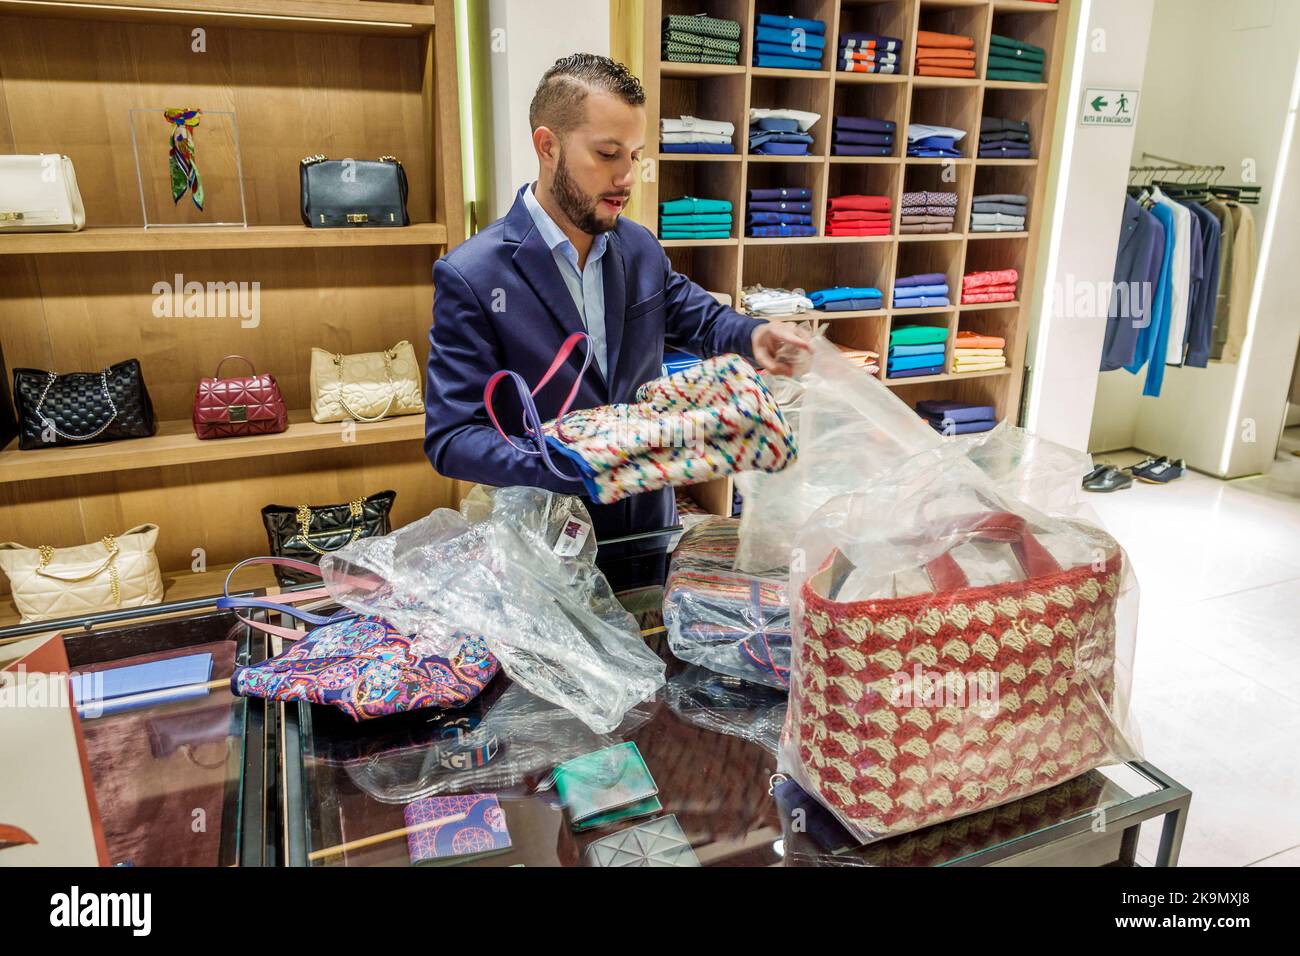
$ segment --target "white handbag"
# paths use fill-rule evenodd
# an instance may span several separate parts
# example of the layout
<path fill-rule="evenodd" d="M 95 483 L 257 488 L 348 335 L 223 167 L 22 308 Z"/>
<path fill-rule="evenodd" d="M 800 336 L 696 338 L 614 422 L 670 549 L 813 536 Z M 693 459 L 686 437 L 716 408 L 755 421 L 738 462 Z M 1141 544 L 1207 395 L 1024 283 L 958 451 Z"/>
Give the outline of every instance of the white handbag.
<path fill-rule="evenodd" d="M 9 579 L 15 604 L 24 623 L 56 619 L 162 603 L 164 594 L 159 567 L 154 549 L 159 529 L 155 524 L 142 524 L 119 535 L 105 535 L 99 542 L 66 548 L 54 548 L 47 545 L 29 548 L 15 542 L 0 543 L 0 567 Z"/>
<path fill-rule="evenodd" d="M 420 413 L 424 411 L 418 364 L 413 346 L 404 339 L 387 351 L 346 355 L 333 353 L 317 348 L 312 349 L 310 383 L 312 419 L 319 423 L 344 421 L 375 422 L 391 416 Z"/>
<path fill-rule="evenodd" d="M 72 162 L 68 157 L 55 154 L 15 155 L 0 155 L 0 232 L 69 232 L 82 230 L 85 225 L 85 213 Z"/>

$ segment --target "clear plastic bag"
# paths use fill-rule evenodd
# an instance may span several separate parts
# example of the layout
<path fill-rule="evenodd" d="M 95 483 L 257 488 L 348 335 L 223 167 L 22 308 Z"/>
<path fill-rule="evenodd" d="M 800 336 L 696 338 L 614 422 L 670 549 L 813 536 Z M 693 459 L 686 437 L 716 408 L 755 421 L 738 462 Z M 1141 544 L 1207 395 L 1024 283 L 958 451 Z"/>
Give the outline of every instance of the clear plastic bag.
<path fill-rule="evenodd" d="M 675 549 L 664 588 L 663 617 L 671 650 L 678 659 L 703 666 L 714 672 L 784 690 L 788 685 L 791 640 L 786 567 L 753 575 L 733 570 L 740 522 L 733 518 L 712 517 L 686 531 Z"/>
<path fill-rule="evenodd" d="M 954 437 L 946 444 L 964 454 L 992 479 L 1003 493 L 1049 515 L 1091 517 L 1093 511 L 1085 502 L 1082 480 L 1092 467 L 1092 456 L 1040 437 L 1022 428 L 1004 422 L 986 432 Z"/>
<path fill-rule="evenodd" d="M 786 697 L 783 691 L 728 676 L 720 675 L 703 667 L 692 665 L 670 677 L 663 691 L 664 702 L 682 721 L 713 732 L 741 738 L 759 745 L 772 754 L 776 753 L 786 712 Z"/>
<path fill-rule="evenodd" d="M 779 473 L 741 472 L 734 480 L 745 501 L 736 569 L 756 574 L 788 565 L 795 538 L 810 516 L 827 501 L 839 494 L 851 492 L 918 452 L 937 447 L 942 439 L 933 429 L 877 379 L 852 365 L 821 335 L 813 340 L 810 369 L 802 376 L 797 415 L 788 417 L 800 448 L 798 459 Z"/>
<path fill-rule="evenodd" d="M 332 598 L 355 612 L 382 617 L 405 633 L 417 636 L 417 651 L 446 656 L 465 632 L 480 634 L 509 676 L 533 694 L 569 710 L 598 734 L 614 730 L 632 705 L 651 696 L 664 682 L 664 663 L 642 641 L 634 619 L 622 608 L 595 563 L 596 543 L 589 516 L 580 499 L 531 488 L 488 489 L 478 485 L 463 501 L 460 513 L 443 508 L 386 536 L 358 540 L 322 558 L 321 571 Z"/>
<path fill-rule="evenodd" d="M 780 769 L 826 806 L 859 841 L 869 842 L 1017 800 L 1106 764 L 1138 758 L 1140 748 L 1128 714 L 1136 626 L 1137 585 L 1122 549 L 1104 530 L 1076 519 L 1049 516 L 1011 497 L 961 450 L 948 447 L 921 452 L 855 491 L 829 500 L 806 522 L 794 543 L 807 562 L 792 569 L 790 591 L 794 637 L 789 710 L 780 748 Z"/>

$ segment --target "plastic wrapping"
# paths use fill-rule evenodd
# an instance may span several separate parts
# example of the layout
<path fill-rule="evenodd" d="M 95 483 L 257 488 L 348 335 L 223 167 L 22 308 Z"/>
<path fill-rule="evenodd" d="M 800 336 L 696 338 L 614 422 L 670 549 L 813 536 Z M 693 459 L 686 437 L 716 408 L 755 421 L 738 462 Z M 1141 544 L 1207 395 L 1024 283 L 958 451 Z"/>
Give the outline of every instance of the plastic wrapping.
<path fill-rule="evenodd" d="M 754 575 L 733 570 L 738 542 L 739 520 L 714 516 L 686 531 L 675 549 L 664 589 L 663 612 L 670 648 L 678 659 L 704 666 L 712 671 L 784 690 L 788 686 L 791 640 L 786 567 Z"/>
<path fill-rule="evenodd" d="M 1004 422 L 989 431 L 951 439 L 945 444 L 964 454 L 992 479 L 1003 493 L 1049 515 L 1091 517 L 1092 509 L 1085 501 L 1081 480 L 1092 468 L 1092 456 L 1044 439 L 1022 428 Z"/>
<path fill-rule="evenodd" d="M 943 439 L 880 381 L 852 366 L 833 345 L 820 336 L 813 340 L 810 369 L 802 376 L 797 415 L 786 416 L 796 434 L 799 458 L 779 473 L 742 472 L 733 479 L 745 500 L 736 569 L 753 573 L 779 569 L 789 563 L 796 535 L 815 511 L 834 496 L 854 491 L 915 453 L 936 447 Z"/>
<path fill-rule="evenodd" d="M 531 488 L 485 489 L 479 485 L 464 499 L 460 513 L 443 508 L 387 536 L 362 539 L 322 558 L 321 571 L 332 598 L 353 611 L 384 618 L 404 633 L 417 636 L 419 649 L 444 656 L 465 632 L 480 634 L 511 678 L 540 698 L 566 708 L 599 734 L 613 730 L 632 706 L 652 695 L 664 682 L 664 662 L 646 646 L 631 615 L 621 607 L 595 563 L 596 543 L 589 514 L 579 499 Z"/>
<path fill-rule="evenodd" d="M 917 454 L 851 493 L 829 499 L 804 525 L 794 543 L 806 560 L 792 569 L 790 585 L 794 643 L 789 709 L 780 749 L 780 769 L 821 801 L 860 842 L 868 842 L 983 810 L 1044 790 L 1098 766 L 1138 757 L 1138 743 L 1127 716 L 1136 625 L 1137 586 L 1124 553 L 1105 531 L 1076 519 L 1048 516 L 1010 496 L 961 449 L 936 448 Z"/>
<path fill-rule="evenodd" d="M 787 699 L 783 691 L 736 678 L 717 674 L 700 666 L 692 665 L 670 677 L 663 692 L 664 701 L 681 720 L 709 731 L 748 740 L 775 755 L 786 713 Z"/>

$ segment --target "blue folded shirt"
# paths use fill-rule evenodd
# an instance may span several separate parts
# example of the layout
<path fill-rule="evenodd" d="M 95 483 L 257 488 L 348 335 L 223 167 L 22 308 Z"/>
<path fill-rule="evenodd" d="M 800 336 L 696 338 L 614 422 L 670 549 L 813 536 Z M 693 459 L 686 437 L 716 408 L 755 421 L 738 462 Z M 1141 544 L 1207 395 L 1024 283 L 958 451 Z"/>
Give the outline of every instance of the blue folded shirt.
<path fill-rule="evenodd" d="M 850 298 L 827 302 L 819 307 L 822 311 L 832 312 L 841 311 L 867 311 L 881 309 L 883 298 Z"/>
<path fill-rule="evenodd" d="M 947 284 L 934 284 L 932 285 L 894 286 L 894 302 L 910 298 L 941 296 L 947 296 L 950 290 Z"/>
<path fill-rule="evenodd" d="M 943 354 L 945 350 L 945 342 L 916 345 L 898 345 L 888 347 L 888 357 Z"/>
<path fill-rule="evenodd" d="M 873 287 L 832 287 L 811 292 L 808 297 L 813 302 L 814 306 L 820 308 L 824 303 L 847 299 L 883 299 L 882 291 Z"/>
<path fill-rule="evenodd" d="M 755 44 L 756 53 L 765 54 L 792 56 L 813 60 L 820 64 L 824 51 L 818 47 L 807 46 L 802 49 L 797 48 L 792 44 L 786 44 L 763 42 L 759 42 Z"/>
<path fill-rule="evenodd" d="M 757 19 L 757 26 L 761 28 L 773 28 L 790 30 L 801 29 L 809 34 L 824 35 L 825 31 L 825 25 L 823 21 L 782 15 L 759 13 Z"/>
<path fill-rule="evenodd" d="M 820 58 L 815 60 L 805 59 L 788 54 L 784 55 L 779 55 L 756 53 L 752 64 L 757 67 L 772 68 L 805 69 L 814 70 L 820 68 Z"/>

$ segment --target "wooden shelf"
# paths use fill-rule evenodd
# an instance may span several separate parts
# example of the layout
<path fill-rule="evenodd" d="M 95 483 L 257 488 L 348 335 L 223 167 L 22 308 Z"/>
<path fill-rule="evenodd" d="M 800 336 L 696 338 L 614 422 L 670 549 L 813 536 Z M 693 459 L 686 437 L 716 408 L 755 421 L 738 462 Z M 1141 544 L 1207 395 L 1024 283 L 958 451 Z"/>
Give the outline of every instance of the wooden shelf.
<path fill-rule="evenodd" d="M 1055 3 L 1036 2 L 1036 0 L 992 0 L 994 13 L 1009 12 L 1054 13 L 1058 11 L 1059 5 Z"/>
<path fill-rule="evenodd" d="M 669 248 L 701 247 L 718 246 L 736 246 L 739 241 L 736 237 L 731 238 L 693 239 L 682 239 L 660 240 L 660 245 Z"/>
<path fill-rule="evenodd" d="M 906 74 L 888 74 L 845 71 L 835 71 L 834 76 L 836 83 L 869 84 L 891 84 L 908 82 L 909 78 Z"/>
<path fill-rule="evenodd" d="M 752 67 L 749 71 L 750 76 L 756 78 L 819 79 L 823 80 L 831 78 L 833 74 L 826 70 L 813 70 L 789 68 Z"/>
<path fill-rule="evenodd" d="M 1039 91 L 1048 89 L 1048 84 L 1044 82 L 1034 82 L 991 80 L 987 80 L 983 82 L 986 89 L 1008 90 L 1024 90 Z"/>
<path fill-rule="evenodd" d="M 1008 308 L 1018 308 L 1022 305 L 1019 299 L 1009 301 L 985 303 L 965 303 L 958 306 L 959 310 L 966 312 L 990 310 Z"/>
<path fill-rule="evenodd" d="M 1029 232 L 973 232 L 966 234 L 966 238 L 971 240 L 1007 239 L 1024 238 L 1029 237 Z"/>
<path fill-rule="evenodd" d="M 698 154 L 684 153 L 661 152 L 656 155 L 660 162 L 674 162 L 678 161 L 691 162 L 740 162 L 743 156 L 739 153 L 723 154 L 716 154 L 702 153 Z"/>
<path fill-rule="evenodd" d="M 19 451 L 16 440 L 0 453 L 0 484 L 43 479 L 279 455 L 324 450 L 335 450 L 368 445 L 423 440 L 425 428 L 424 415 L 400 416 L 373 423 L 357 423 L 351 441 L 344 441 L 341 423 L 315 424 L 306 410 L 290 412 L 290 426 L 284 433 L 234 438 L 200 440 L 195 436 L 191 421 L 161 421 L 156 435 L 147 438 Z"/>
<path fill-rule="evenodd" d="M 982 81 L 976 78 L 931 76 L 919 76 L 910 76 L 911 84 L 914 88 L 952 88 L 979 87 Z"/>
<path fill-rule="evenodd" d="M 852 164 L 856 165 L 867 164 L 895 165 L 901 162 L 903 158 L 897 157 L 849 156 L 835 156 L 833 155 L 829 157 L 829 162 L 833 164 Z"/>
<path fill-rule="evenodd" d="M 1011 159 L 976 158 L 975 162 L 978 167 L 995 167 L 1026 166 L 1035 166 L 1039 161 L 1035 158 Z"/>
<path fill-rule="evenodd" d="M 687 77 L 705 77 L 735 75 L 744 75 L 747 67 L 740 65 L 662 61 L 658 64 L 661 76 Z"/>
<path fill-rule="evenodd" d="M 900 386 L 944 382 L 949 382 L 1006 375 L 1010 374 L 1010 368 L 997 369 L 979 372 L 957 373 L 945 373 L 927 376 L 916 376 L 908 378 L 882 378 L 883 383 L 889 386 Z"/>
<path fill-rule="evenodd" d="M 161 23 L 194 26 L 232 26 L 251 29 L 271 29 L 313 32 L 339 32 L 364 35 L 417 36 L 431 32 L 435 22 L 434 7 L 422 4 L 337 0 L 130 0 L 0 0 L 0 15 L 16 16 L 91 19 L 130 23 Z"/>
<path fill-rule="evenodd" d="M 0 236 L 0 254 L 121 253 L 290 248 L 346 248 L 388 246 L 439 246 L 447 243 L 447 228 L 440 223 L 419 223 L 404 227 L 341 228 L 313 229 L 298 225 L 171 228 L 107 227 L 89 228 L 73 233 L 22 233 Z"/>
<path fill-rule="evenodd" d="M 771 155 L 746 153 L 745 158 L 748 162 L 757 163 L 824 163 L 826 156 L 815 154 L 793 155 Z"/>
<path fill-rule="evenodd" d="M 233 563 L 196 572 L 187 567 L 182 570 L 162 573 L 164 592 L 163 603 L 193 600 L 223 594 L 225 579 Z M 270 593 L 278 593 L 279 587 L 272 568 L 265 565 L 252 565 L 241 570 L 232 583 L 232 592 L 260 589 Z M 10 594 L 0 595 L 0 628 L 20 624 L 20 615 Z M 51 631 L 59 629 L 52 621 Z"/>

